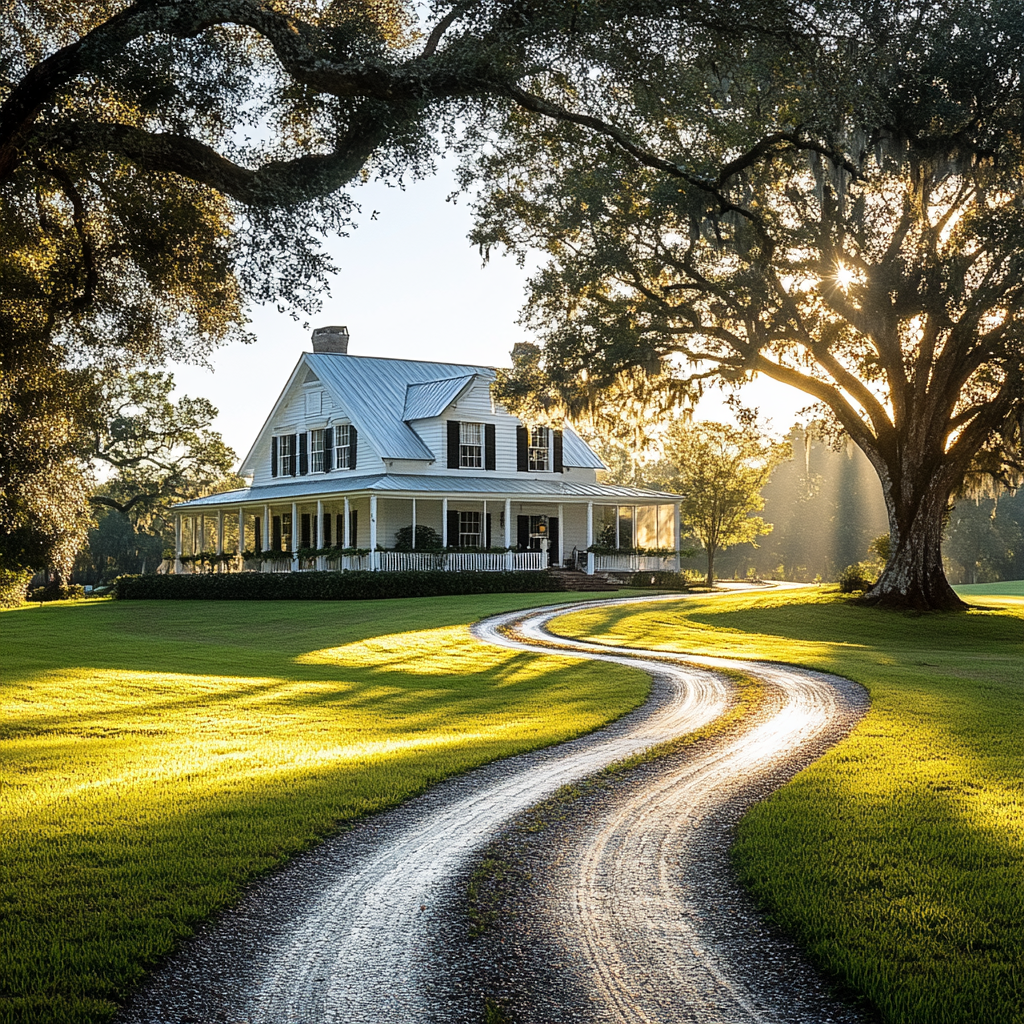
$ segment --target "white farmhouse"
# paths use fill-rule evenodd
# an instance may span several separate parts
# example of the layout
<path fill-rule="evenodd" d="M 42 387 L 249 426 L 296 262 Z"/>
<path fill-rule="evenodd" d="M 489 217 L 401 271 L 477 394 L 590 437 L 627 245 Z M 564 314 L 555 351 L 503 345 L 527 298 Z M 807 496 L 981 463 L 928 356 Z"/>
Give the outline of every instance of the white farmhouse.
<path fill-rule="evenodd" d="M 187 556 L 210 550 L 223 557 L 228 551 L 275 552 L 271 557 L 255 555 L 248 565 L 268 571 L 292 571 L 306 568 L 391 570 L 410 568 L 485 569 L 535 569 L 572 564 L 588 572 L 679 567 L 677 555 L 639 555 L 636 548 L 678 550 L 679 512 L 677 496 L 598 482 L 603 463 L 577 434 L 523 423 L 494 402 L 489 389 L 496 373 L 491 367 L 349 355 L 347 327 L 322 327 L 313 332 L 313 353 L 303 353 L 239 471 L 252 482 L 247 488 L 213 494 L 177 506 L 175 572 L 188 571 Z M 417 527 L 429 526 L 440 538 L 446 557 L 416 551 Z M 242 568 L 242 558 L 220 558 L 220 568 Z M 395 551 L 402 530 L 405 550 Z"/>

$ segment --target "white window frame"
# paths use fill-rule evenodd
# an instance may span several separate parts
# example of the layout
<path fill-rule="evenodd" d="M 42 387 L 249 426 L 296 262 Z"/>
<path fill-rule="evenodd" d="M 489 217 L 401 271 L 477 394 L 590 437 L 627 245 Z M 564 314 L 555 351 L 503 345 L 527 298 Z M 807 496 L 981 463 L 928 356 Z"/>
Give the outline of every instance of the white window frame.
<path fill-rule="evenodd" d="M 310 473 L 320 473 L 324 472 L 324 429 L 314 429 L 309 432 L 309 445 Z"/>
<path fill-rule="evenodd" d="M 550 437 L 549 429 L 545 427 L 530 427 L 529 432 L 528 445 L 529 471 L 547 471 L 549 467 Z"/>
<path fill-rule="evenodd" d="M 351 445 L 350 424 L 343 424 L 334 426 L 335 438 L 335 469 L 351 469 Z"/>
<path fill-rule="evenodd" d="M 478 511 L 459 511 L 459 520 L 458 547 L 484 547 L 483 524 L 483 514 Z"/>
<path fill-rule="evenodd" d="M 279 471 L 279 475 L 284 476 L 292 475 L 292 469 L 293 461 L 297 456 L 297 452 L 292 450 L 294 434 L 281 434 L 278 439 Z"/>
<path fill-rule="evenodd" d="M 460 435 L 459 462 L 460 468 L 483 468 L 484 424 L 472 422 L 460 422 Z"/>

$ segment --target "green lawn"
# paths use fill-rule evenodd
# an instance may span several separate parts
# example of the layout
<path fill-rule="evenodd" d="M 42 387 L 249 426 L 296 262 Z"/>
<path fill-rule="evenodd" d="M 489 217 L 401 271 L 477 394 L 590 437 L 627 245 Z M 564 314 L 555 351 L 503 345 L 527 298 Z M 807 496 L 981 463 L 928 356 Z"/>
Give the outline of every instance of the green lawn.
<path fill-rule="evenodd" d="M 815 588 L 770 595 L 746 595 L 580 612 L 555 620 L 554 630 L 609 643 L 777 660 L 824 669 L 861 681 L 871 693 L 871 709 L 853 735 L 744 818 L 734 854 L 741 876 L 781 923 L 797 935 L 828 972 L 881 1009 L 884 1020 L 906 1024 L 1021 1024 L 1024 1010 L 1024 601 L 1003 598 L 961 615 L 907 616 L 862 608 Z"/>
<path fill-rule="evenodd" d="M 954 587 L 954 590 L 964 598 L 975 596 L 993 596 L 1024 597 L 1024 579 L 1014 581 L 1005 581 L 997 583 L 962 585 Z"/>
<path fill-rule="evenodd" d="M 634 670 L 486 647 L 471 639 L 465 624 L 492 612 L 553 602 L 554 594 L 534 594 L 365 602 L 92 602 L 32 606 L 0 614 L 0 805 L 4 826 L 0 870 L 0 1021 L 64 1024 L 105 1021 L 148 966 L 212 913 L 234 899 L 242 885 L 353 818 L 394 805 L 440 779 L 484 762 L 584 733 L 638 705 L 648 693 L 649 679 Z"/>

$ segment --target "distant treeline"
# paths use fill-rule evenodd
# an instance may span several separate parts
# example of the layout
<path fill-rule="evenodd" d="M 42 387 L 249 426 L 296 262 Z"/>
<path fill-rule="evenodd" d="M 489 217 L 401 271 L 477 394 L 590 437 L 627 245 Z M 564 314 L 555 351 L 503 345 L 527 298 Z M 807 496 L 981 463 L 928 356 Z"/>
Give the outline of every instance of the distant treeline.
<path fill-rule="evenodd" d="M 779 467 L 762 493 L 766 504 L 761 516 L 775 526 L 771 534 L 761 538 L 757 549 L 746 543 L 727 550 L 716 558 L 716 575 L 727 578 L 752 574 L 805 581 L 834 580 L 845 566 L 869 558 L 868 546 L 875 537 L 888 533 L 887 517 L 878 478 L 863 453 L 852 444 L 839 453 L 813 437 L 808 441 L 803 428 L 794 428 L 789 435 L 795 458 Z M 998 499 L 965 500 L 958 502 L 949 518 L 943 550 L 948 578 L 954 584 L 1024 578 L 1024 489 L 1015 495 L 1004 494 Z M 686 561 L 688 567 L 700 568 L 702 555 Z"/>

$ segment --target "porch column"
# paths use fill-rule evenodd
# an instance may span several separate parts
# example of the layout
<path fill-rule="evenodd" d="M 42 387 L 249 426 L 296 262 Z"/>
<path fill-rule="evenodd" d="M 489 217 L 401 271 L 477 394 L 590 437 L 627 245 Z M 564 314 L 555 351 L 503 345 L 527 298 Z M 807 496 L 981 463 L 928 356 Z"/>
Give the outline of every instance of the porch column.
<path fill-rule="evenodd" d="M 292 571 L 297 571 L 299 567 L 298 554 L 297 554 L 299 543 L 299 531 L 298 508 L 297 502 L 293 502 L 291 507 L 292 509 L 292 526 L 291 551 Z"/>
<path fill-rule="evenodd" d="M 616 551 L 619 551 L 621 546 L 620 539 L 621 511 L 621 507 L 616 503 L 615 510 L 615 545 Z"/>
<path fill-rule="evenodd" d="M 417 514 L 417 500 L 414 496 L 412 499 L 412 526 L 411 549 L 414 552 L 416 548 L 416 536 Z"/>
<path fill-rule="evenodd" d="M 587 502 L 587 531 L 586 535 L 587 545 L 587 566 L 586 573 L 593 576 L 594 570 L 594 556 L 593 552 L 589 550 L 593 544 L 593 502 Z"/>
<path fill-rule="evenodd" d="M 446 549 L 448 546 L 448 499 L 446 497 L 442 499 L 442 547 Z"/>
<path fill-rule="evenodd" d="M 506 498 L 504 506 L 504 545 L 506 549 L 505 561 L 505 565 L 507 572 L 513 570 L 514 560 L 511 549 L 511 499 Z"/>
<path fill-rule="evenodd" d="M 202 553 L 205 549 L 205 515 L 200 515 L 199 520 L 199 549 L 196 553 Z"/>
<path fill-rule="evenodd" d="M 217 542 L 216 553 L 222 556 L 224 545 L 224 523 L 223 510 L 218 510 L 217 517 Z"/>
<path fill-rule="evenodd" d="M 559 524 L 558 551 L 557 553 L 558 561 L 558 569 L 564 568 L 564 536 L 565 532 L 564 513 L 564 505 L 558 504 L 557 509 Z"/>
<path fill-rule="evenodd" d="M 261 546 L 262 550 L 271 550 L 272 544 L 272 523 L 271 510 L 269 504 L 265 504 L 263 510 L 263 520 L 261 534 Z"/>
<path fill-rule="evenodd" d="M 197 552 L 197 516 L 190 516 L 190 537 L 191 547 L 190 554 L 194 556 Z"/>
<path fill-rule="evenodd" d="M 486 500 L 483 500 L 482 505 L 482 521 L 481 526 L 482 530 L 481 543 L 482 548 L 487 549 L 489 546 L 487 542 L 487 504 Z"/>
<path fill-rule="evenodd" d="M 376 494 L 370 494 L 370 533 L 369 544 L 371 552 L 370 557 L 370 568 L 374 571 L 378 570 L 377 543 L 377 498 Z"/>
<path fill-rule="evenodd" d="M 240 559 L 245 548 L 245 515 L 244 508 L 240 507 L 238 513 L 238 540 L 237 553 Z"/>
<path fill-rule="evenodd" d="M 346 495 L 344 499 L 343 514 L 343 537 L 342 544 L 345 549 L 352 547 L 356 539 L 351 537 L 350 522 L 350 506 L 349 499 Z M 351 564 L 349 555 L 343 555 L 341 564 L 343 569 L 349 569 Z"/>
<path fill-rule="evenodd" d="M 181 556 L 183 552 L 182 549 L 182 540 L 183 526 L 181 513 L 175 515 L 175 561 L 174 570 L 176 574 L 180 574 L 182 570 Z"/>
<path fill-rule="evenodd" d="M 322 499 L 317 499 L 317 507 L 315 531 L 315 539 L 311 537 L 314 542 L 313 546 L 317 548 L 323 548 L 324 528 L 323 530 L 324 514 L 323 503 Z M 316 568 L 322 570 L 325 568 L 324 560 L 323 556 L 317 556 L 316 563 Z"/>
<path fill-rule="evenodd" d="M 680 545 L 681 547 L 680 534 L 681 525 L 680 520 L 680 503 L 676 502 L 673 506 L 673 546 L 675 550 L 674 561 L 674 568 L 677 573 L 681 570 L 680 555 Z"/>

